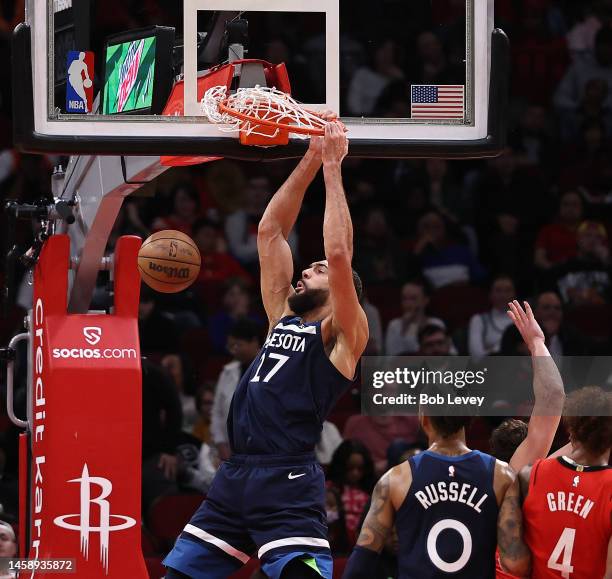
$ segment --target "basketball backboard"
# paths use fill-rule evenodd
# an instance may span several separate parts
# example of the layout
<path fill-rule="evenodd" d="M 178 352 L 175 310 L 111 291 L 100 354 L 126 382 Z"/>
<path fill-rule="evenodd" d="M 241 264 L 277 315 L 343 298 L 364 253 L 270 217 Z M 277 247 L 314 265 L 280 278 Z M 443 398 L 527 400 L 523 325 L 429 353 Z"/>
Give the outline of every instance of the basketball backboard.
<path fill-rule="evenodd" d="M 207 122 L 199 106 L 198 77 L 246 46 L 245 57 L 287 63 L 293 96 L 313 109 L 337 110 L 348 129 L 351 155 L 366 157 L 468 157 L 494 155 L 503 146 L 508 70 L 508 39 L 493 27 L 494 0 L 382 0 L 376 3 L 351 0 L 186 0 L 132 3 L 130 10 L 120 0 L 94 3 L 90 0 L 27 0 L 27 21 L 14 34 L 14 114 L 16 143 L 25 150 L 83 154 L 179 155 L 219 155 L 236 158 L 271 159 L 302 155 L 306 143 L 292 139 L 289 145 L 269 148 L 240 146 L 234 135 L 220 132 L 218 126 Z M 185 81 L 183 115 L 161 115 L 172 88 L 178 79 Z"/>

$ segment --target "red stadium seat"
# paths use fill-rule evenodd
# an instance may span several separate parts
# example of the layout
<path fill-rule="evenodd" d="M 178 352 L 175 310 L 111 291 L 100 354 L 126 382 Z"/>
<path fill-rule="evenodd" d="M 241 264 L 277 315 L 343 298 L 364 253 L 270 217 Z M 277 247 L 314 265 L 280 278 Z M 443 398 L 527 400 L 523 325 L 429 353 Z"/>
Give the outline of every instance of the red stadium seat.
<path fill-rule="evenodd" d="M 156 539 L 162 544 L 164 548 L 170 548 L 186 524 L 205 498 L 206 495 L 196 494 L 164 495 L 155 501 L 149 510 L 148 517 L 148 528 Z"/>
<path fill-rule="evenodd" d="M 451 284 L 438 289 L 434 293 L 431 297 L 429 307 L 429 311 L 431 315 L 442 319 L 447 325 L 450 332 L 467 325 L 471 317 L 475 314 L 480 313 L 488 309 L 489 305 L 488 293 L 485 289 L 465 284 Z"/>
<path fill-rule="evenodd" d="M 165 576 L 166 568 L 162 564 L 162 557 L 145 557 L 145 562 L 150 579 L 161 579 Z"/>

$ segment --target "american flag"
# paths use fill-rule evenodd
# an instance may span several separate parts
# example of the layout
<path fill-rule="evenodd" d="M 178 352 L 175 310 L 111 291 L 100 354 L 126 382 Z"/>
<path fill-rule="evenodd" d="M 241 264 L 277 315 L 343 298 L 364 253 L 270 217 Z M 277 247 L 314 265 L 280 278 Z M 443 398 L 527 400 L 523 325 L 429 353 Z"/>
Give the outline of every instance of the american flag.
<path fill-rule="evenodd" d="M 464 119 L 464 99 L 465 87 L 462 85 L 411 85 L 411 118 L 440 119 Z"/>

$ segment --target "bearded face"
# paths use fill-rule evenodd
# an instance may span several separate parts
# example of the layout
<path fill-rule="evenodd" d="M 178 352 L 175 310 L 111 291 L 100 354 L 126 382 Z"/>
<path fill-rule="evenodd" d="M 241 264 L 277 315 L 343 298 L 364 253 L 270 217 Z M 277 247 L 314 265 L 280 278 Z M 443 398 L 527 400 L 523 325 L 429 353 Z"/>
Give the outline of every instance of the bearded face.
<path fill-rule="evenodd" d="M 308 289 L 304 288 L 299 290 L 288 299 L 288 304 L 292 311 L 294 313 L 298 316 L 303 317 L 309 312 L 323 306 L 327 301 L 329 294 L 329 290 L 323 289 Z"/>

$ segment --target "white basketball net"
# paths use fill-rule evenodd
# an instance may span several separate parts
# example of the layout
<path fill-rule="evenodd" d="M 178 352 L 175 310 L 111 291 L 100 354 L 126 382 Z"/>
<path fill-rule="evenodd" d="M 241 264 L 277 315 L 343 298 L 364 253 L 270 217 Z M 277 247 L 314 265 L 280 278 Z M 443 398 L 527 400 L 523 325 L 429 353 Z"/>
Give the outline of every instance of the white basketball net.
<path fill-rule="evenodd" d="M 223 86 L 215 86 L 206 91 L 201 102 L 201 110 L 211 122 L 221 125 L 218 130 L 225 132 L 240 132 L 272 138 L 278 135 L 280 128 L 270 132 L 270 127 L 266 126 L 268 132 L 262 132 L 263 125 L 253 120 L 243 120 L 219 109 L 219 103 L 222 102 L 234 111 L 264 120 L 315 130 L 324 129 L 328 122 L 304 108 L 289 95 L 274 88 L 257 86 L 252 88 L 240 88 L 233 94 L 227 95 L 227 88 Z M 309 134 L 297 133 L 291 133 L 292 136 L 303 139 L 309 138 Z"/>

